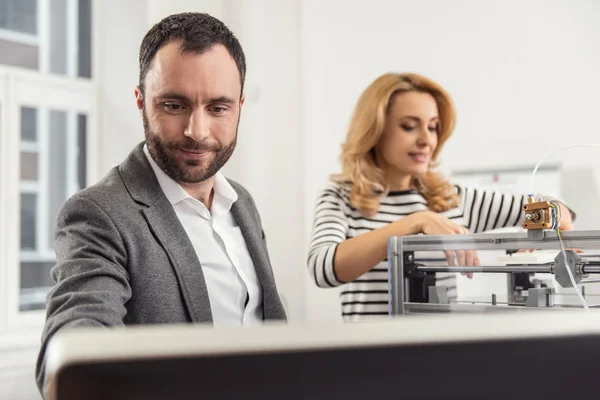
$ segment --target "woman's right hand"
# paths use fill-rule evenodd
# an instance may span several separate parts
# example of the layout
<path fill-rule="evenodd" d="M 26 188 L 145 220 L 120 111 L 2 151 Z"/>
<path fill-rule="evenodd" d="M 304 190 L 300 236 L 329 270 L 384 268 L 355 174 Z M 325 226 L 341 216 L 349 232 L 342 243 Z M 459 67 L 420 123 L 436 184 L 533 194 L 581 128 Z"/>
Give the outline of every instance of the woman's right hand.
<path fill-rule="evenodd" d="M 412 214 L 406 217 L 411 219 L 414 227 L 414 233 L 422 233 L 427 235 L 469 234 L 468 230 L 463 226 L 456 224 L 446 217 L 435 212 L 431 211 L 425 211 Z M 465 251 L 444 251 L 449 266 L 479 266 L 480 262 L 479 258 L 475 250 L 467 250 Z M 472 277 L 471 272 L 467 276 Z"/>

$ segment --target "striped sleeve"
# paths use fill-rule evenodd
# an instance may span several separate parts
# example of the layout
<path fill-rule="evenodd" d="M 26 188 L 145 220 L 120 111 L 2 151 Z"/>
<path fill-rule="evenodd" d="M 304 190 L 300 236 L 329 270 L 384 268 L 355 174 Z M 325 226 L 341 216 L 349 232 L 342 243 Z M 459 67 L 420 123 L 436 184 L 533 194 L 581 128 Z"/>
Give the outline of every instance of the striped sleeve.
<path fill-rule="evenodd" d="M 458 187 L 458 190 L 461 197 L 461 203 L 468 230 L 473 233 L 479 233 L 500 228 L 518 226 L 524 224 L 524 215 L 521 208 L 526 201 L 526 196 L 520 195 L 504 194 L 500 192 L 479 190 L 470 188 Z"/>
<path fill-rule="evenodd" d="M 309 249 L 307 264 L 310 275 L 317 286 L 327 288 L 339 286 L 343 284 L 337 277 L 334 270 L 334 257 L 338 244 L 346 240 L 346 235 L 348 228 L 348 221 L 344 212 L 344 200 L 341 195 L 340 188 L 332 184 L 322 191 L 317 200 L 313 224 L 313 229 Z"/>

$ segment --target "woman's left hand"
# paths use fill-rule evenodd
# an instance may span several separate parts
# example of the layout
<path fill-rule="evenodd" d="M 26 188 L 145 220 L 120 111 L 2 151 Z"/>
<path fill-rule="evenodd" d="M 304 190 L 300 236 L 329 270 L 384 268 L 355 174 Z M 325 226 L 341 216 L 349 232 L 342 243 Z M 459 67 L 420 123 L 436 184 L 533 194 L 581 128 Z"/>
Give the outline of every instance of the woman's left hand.
<path fill-rule="evenodd" d="M 567 206 L 562 203 L 558 202 L 559 206 L 560 206 L 561 218 L 559 225 L 559 231 L 566 231 L 573 230 L 574 226 L 571 213 Z M 566 249 L 568 250 L 572 250 L 578 253 L 583 253 L 583 250 L 576 248 L 574 249 Z"/>
<path fill-rule="evenodd" d="M 559 225 L 559 229 L 562 231 L 566 231 L 573 230 L 574 228 L 573 220 L 572 219 L 571 212 L 567 206 L 562 203 L 558 202 L 560 209 L 561 217 Z"/>

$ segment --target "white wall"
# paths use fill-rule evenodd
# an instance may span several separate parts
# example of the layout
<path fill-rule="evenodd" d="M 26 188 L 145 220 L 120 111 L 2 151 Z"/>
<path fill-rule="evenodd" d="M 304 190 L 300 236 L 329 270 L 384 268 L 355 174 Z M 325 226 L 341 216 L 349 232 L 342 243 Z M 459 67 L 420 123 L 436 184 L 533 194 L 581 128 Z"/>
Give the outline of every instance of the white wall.
<path fill-rule="evenodd" d="M 107 173 L 109 169 L 119 164 L 132 148 L 144 138 L 141 118 L 135 106 L 134 90 L 138 81 L 138 54 L 141 41 L 147 29 L 146 19 L 147 7 L 145 0 L 120 1 L 116 0 L 93 1 L 94 25 L 93 74 L 98 86 L 98 129 L 101 155 L 98 168 L 99 178 Z"/>
<path fill-rule="evenodd" d="M 186 12 L 205 12 L 210 14 L 217 18 L 222 19 L 225 17 L 225 11 L 227 0 L 217 0 L 213 1 L 209 0 L 179 0 L 173 1 L 147 0 L 148 13 L 146 22 L 149 28 L 155 23 L 159 22 L 163 18 L 171 14 Z"/>
<path fill-rule="evenodd" d="M 568 1 L 522 0 L 483 1 L 477 0 L 403 0 L 344 1 L 342 6 L 338 1 L 304 0 L 302 17 L 303 136 L 305 152 L 305 203 L 313 203 L 328 174 L 339 170 L 337 158 L 354 105 L 362 91 L 379 75 L 389 71 L 421 73 L 437 81 L 449 91 L 455 100 L 458 112 L 458 126 L 441 159 L 447 170 L 512 165 L 534 165 L 545 152 L 561 145 L 582 142 L 600 143 L 597 121 L 600 109 L 600 54 L 597 50 L 600 39 L 600 3 L 581 0 Z M 323 294 L 324 290 L 308 287 L 309 309 L 319 314 L 311 317 L 318 318 L 334 309 L 334 295 Z M 600 150 L 566 151 L 551 161 L 564 161 L 567 166 L 584 167 L 594 165 Z M 587 206 L 580 201 L 590 182 L 588 176 L 571 185 L 564 197 L 575 206 Z M 309 232 L 312 209 L 306 207 L 305 232 Z M 581 218 L 594 218 L 588 205 Z"/>

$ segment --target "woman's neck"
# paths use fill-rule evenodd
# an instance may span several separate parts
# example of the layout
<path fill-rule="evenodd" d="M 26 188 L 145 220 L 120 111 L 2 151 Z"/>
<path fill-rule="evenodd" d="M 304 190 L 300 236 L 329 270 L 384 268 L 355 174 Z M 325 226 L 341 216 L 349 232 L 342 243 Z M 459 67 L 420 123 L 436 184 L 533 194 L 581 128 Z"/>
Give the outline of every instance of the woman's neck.
<path fill-rule="evenodd" d="M 414 189 L 414 186 L 412 176 L 403 174 L 388 173 L 387 178 L 387 183 L 389 191 L 402 191 Z"/>

